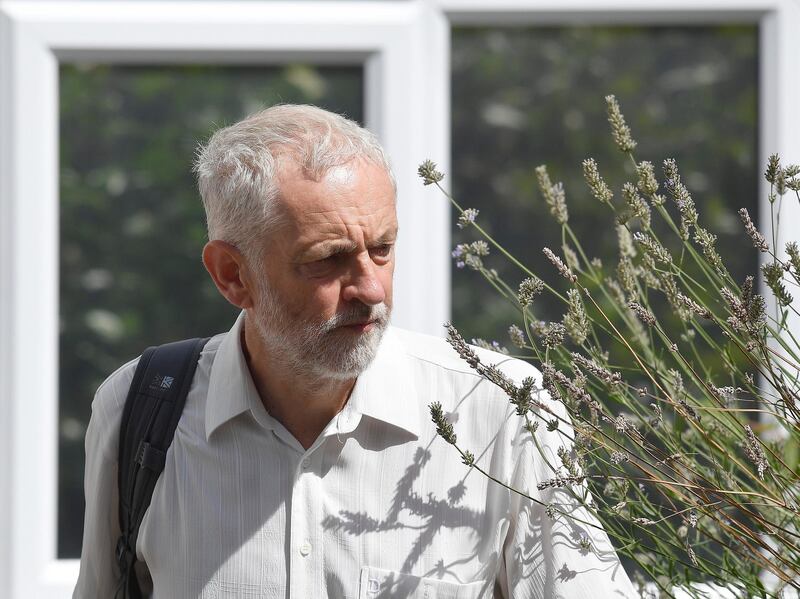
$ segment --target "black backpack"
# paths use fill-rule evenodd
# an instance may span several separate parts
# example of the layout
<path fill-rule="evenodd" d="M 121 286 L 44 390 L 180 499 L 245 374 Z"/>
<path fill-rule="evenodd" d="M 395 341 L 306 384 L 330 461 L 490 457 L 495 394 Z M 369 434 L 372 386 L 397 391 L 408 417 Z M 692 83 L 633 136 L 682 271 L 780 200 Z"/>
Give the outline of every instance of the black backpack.
<path fill-rule="evenodd" d="M 140 526 L 151 499 L 156 482 L 164 468 L 167 449 L 171 443 L 191 385 L 200 354 L 208 339 L 196 338 L 148 348 L 142 355 L 138 364 L 126 399 L 120 431 L 118 467 L 119 519 L 121 534 L 116 545 L 116 557 L 120 570 L 120 580 L 114 596 L 124 599 L 139 599 L 143 596 L 134 569 L 136 562 L 136 544 Z"/>

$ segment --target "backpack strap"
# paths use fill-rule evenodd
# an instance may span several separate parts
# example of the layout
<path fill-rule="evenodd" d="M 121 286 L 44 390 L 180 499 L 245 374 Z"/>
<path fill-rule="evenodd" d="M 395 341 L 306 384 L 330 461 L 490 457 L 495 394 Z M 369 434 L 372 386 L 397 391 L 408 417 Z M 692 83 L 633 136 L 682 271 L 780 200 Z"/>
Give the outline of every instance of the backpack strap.
<path fill-rule="evenodd" d="M 155 485 L 165 465 L 166 454 L 180 419 L 201 351 L 208 340 L 196 338 L 148 348 L 140 358 L 125 403 L 120 431 L 118 467 L 119 519 L 121 534 L 116 546 L 116 557 L 120 570 L 120 579 L 115 596 L 125 599 L 139 599 L 142 595 L 134 569 L 136 561 L 136 544 L 141 523 L 151 500 Z"/>

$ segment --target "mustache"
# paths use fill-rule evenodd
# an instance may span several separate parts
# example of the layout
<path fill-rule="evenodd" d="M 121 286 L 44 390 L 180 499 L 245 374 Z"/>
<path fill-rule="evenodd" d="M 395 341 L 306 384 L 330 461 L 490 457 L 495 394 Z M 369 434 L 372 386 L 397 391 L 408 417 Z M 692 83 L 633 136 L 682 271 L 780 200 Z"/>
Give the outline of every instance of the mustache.
<path fill-rule="evenodd" d="M 323 332 L 329 332 L 338 327 L 362 323 L 365 321 L 374 321 L 378 324 L 384 324 L 389 319 L 389 309 L 386 304 L 382 303 L 370 306 L 362 303 L 357 304 L 335 315 L 320 326 Z"/>

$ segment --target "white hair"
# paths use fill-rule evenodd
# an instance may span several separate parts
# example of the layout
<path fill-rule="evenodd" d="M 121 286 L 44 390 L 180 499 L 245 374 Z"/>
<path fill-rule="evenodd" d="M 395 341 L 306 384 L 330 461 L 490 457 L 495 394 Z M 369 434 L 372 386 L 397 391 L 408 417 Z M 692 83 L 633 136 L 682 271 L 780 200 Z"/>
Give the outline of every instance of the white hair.
<path fill-rule="evenodd" d="M 271 107 L 253 114 L 234 124 L 216 131 L 206 144 L 198 147 L 194 168 L 206 214 L 209 239 L 226 241 L 237 247 L 248 260 L 259 261 L 258 243 L 280 222 L 275 202 L 280 195 L 278 180 L 278 166 L 281 159 L 288 158 L 298 165 L 305 177 L 317 182 L 332 168 L 359 158 L 384 168 L 396 190 L 396 182 L 388 160 L 375 135 L 352 120 L 314 106 L 285 104 Z"/>

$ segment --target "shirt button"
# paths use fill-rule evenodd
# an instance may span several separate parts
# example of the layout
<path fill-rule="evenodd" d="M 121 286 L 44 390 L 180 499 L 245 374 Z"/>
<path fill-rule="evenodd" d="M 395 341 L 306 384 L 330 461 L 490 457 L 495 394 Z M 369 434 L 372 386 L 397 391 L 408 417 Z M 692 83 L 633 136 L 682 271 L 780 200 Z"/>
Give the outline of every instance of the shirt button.
<path fill-rule="evenodd" d="M 306 458 L 302 460 L 301 465 L 303 470 L 307 470 L 311 467 L 311 462 L 309 458 Z"/>
<path fill-rule="evenodd" d="M 310 543 L 307 541 L 301 545 L 300 550 L 300 554 L 304 557 L 308 556 L 310 553 L 312 548 Z"/>

